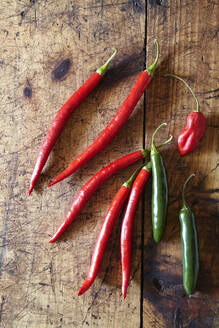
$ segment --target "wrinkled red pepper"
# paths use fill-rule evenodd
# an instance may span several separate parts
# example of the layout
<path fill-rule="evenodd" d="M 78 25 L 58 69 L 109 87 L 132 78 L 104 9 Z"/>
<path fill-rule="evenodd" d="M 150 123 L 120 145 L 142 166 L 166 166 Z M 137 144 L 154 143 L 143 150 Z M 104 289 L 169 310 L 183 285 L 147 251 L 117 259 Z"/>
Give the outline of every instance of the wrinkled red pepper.
<path fill-rule="evenodd" d="M 188 84 L 181 78 L 173 74 L 166 74 L 166 76 L 170 76 L 178 79 L 183 82 L 190 91 L 196 101 L 197 106 L 196 110 L 191 113 L 187 118 L 187 122 L 186 126 L 181 132 L 178 138 L 178 146 L 180 153 L 181 157 L 191 152 L 196 149 L 202 137 L 203 137 L 206 126 L 206 119 L 204 115 L 200 112 L 200 108 L 198 100 L 194 93 Z"/>

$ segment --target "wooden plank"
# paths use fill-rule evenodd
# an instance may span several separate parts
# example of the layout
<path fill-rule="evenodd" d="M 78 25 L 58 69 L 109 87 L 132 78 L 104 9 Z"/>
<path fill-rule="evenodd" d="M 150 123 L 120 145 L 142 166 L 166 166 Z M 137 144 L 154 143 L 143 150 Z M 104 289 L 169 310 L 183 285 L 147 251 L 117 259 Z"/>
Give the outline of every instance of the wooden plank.
<path fill-rule="evenodd" d="M 122 155 L 142 147 L 143 137 L 143 98 L 139 103 L 134 113 L 126 125 L 108 148 L 86 165 L 72 177 L 48 190 L 46 186 L 48 182 L 68 165 L 74 157 L 89 145 L 111 119 L 126 96 L 144 65 L 145 8 L 141 1 L 102 1 L 96 0 L 76 1 L 31 1 L 27 0 L 15 1 L 3 0 L 0 5 L 1 65 L 1 155 L 1 191 L 0 195 L 1 209 L 0 235 L 2 240 L 0 251 L 0 268 L 1 288 L 0 323 L 2 327 L 30 328 L 41 327 L 138 327 L 140 323 L 140 288 L 141 214 L 137 215 L 134 239 L 133 266 L 133 276 L 125 303 L 121 297 L 121 275 L 119 241 L 120 229 L 118 224 L 112 236 L 99 276 L 91 289 L 84 296 L 77 298 L 77 292 L 86 276 L 93 248 L 102 220 L 112 198 L 119 187 L 133 171 L 133 167 L 125 170 L 107 182 L 92 198 L 74 224 L 59 242 L 50 246 L 47 241 L 61 222 L 73 199 L 81 187 L 97 170 Z M 70 120 L 58 141 L 36 188 L 31 197 L 27 196 L 28 185 L 39 149 L 48 127 L 56 112 L 74 91 L 104 62 L 111 52 L 111 45 L 119 46 L 119 53 L 102 83 L 84 102 Z M 62 64 L 61 69 L 54 70 Z"/>
<path fill-rule="evenodd" d="M 149 1 L 147 9 L 147 31 L 148 49 L 151 49 L 152 40 L 155 36 L 160 40 L 161 54 L 160 64 L 153 84 L 147 94 L 146 103 L 146 144 L 150 146 L 152 131 L 162 122 L 167 121 L 169 126 L 157 135 L 157 142 L 164 140 L 170 133 L 174 135 L 174 142 L 162 150 L 168 174 L 169 188 L 169 203 L 168 224 L 164 239 L 159 245 L 155 245 L 152 238 L 150 198 L 151 194 L 150 187 L 146 191 L 145 219 L 144 274 L 144 280 L 143 327 L 191 327 L 196 328 L 218 327 L 217 307 L 218 263 L 216 256 L 217 252 L 218 204 L 218 132 L 219 124 L 217 112 L 218 100 L 218 64 L 219 60 L 218 35 L 219 7 L 217 1 L 171 1 Z M 185 295 L 182 284 L 182 268 L 180 238 L 180 231 L 178 213 L 181 206 L 181 193 L 183 182 L 193 171 L 197 174 L 188 187 L 187 196 L 189 203 L 194 209 L 199 237 L 200 259 L 200 272 L 196 294 L 190 298 Z M 163 78 L 163 73 L 173 72 L 183 77 L 188 81 L 200 100 L 201 109 L 207 118 L 207 127 L 205 135 L 197 150 L 181 159 L 177 149 L 177 137 L 185 125 L 187 115 L 196 107 L 190 94 L 181 83 L 174 80 Z M 147 61 L 151 62 L 153 58 L 149 50 Z"/>

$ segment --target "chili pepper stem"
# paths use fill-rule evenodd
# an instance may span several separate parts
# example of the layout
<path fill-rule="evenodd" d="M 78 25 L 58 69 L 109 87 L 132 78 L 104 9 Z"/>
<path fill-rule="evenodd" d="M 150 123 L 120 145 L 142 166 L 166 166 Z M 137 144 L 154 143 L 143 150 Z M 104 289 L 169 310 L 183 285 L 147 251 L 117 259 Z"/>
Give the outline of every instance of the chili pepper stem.
<path fill-rule="evenodd" d="M 163 76 L 168 77 L 172 77 L 177 79 L 184 83 L 185 85 L 186 86 L 193 96 L 196 102 L 197 106 L 196 110 L 194 111 L 199 112 L 200 112 L 200 107 L 199 102 L 196 96 L 191 88 L 185 80 L 178 76 L 174 74 L 166 74 Z"/>
<path fill-rule="evenodd" d="M 154 139 L 157 133 L 160 129 L 161 127 L 165 125 L 166 127 L 167 123 L 163 123 L 159 125 L 154 132 L 152 136 L 152 142 L 151 149 L 152 153 L 154 151 L 156 151 L 156 147 L 155 144 Z M 168 139 L 169 140 L 167 140 L 157 147 L 157 148 L 161 147 L 166 144 L 170 142 L 171 142 L 171 141 L 173 138 L 172 134 Z"/>
<path fill-rule="evenodd" d="M 123 185 L 124 186 L 130 189 L 134 180 L 136 177 L 141 168 L 145 165 L 144 164 L 142 165 L 134 171 L 134 172 L 131 176 Z"/>
<path fill-rule="evenodd" d="M 182 197 L 183 207 L 187 206 L 187 203 L 185 199 L 185 190 L 188 183 L 191 179 L 191 178 L 195 176 L 194 172 L 193 174 L 190 175 L 185 182 L 183 186 Z"/>
<path fill-rule="evenodd" d="M 103 76 L 105 73 L 107 69 L 109 64 L 115 56 L 117 54 L 118 50 L 118 48 L 114 47 L 111 48 L 115 51 L 114 52 L 106 62 L 106 63 L 96 70 L 96 74 L 97 73 Z"/>
<path fill-rule="evenodd" d="M 155 71 L 159 56 L 159 43 L 157 39 L 155 39 L 156 49 L 156 57 L 154 61 L 151 66 L 149 66 L 146 70 L 153 78 Z"/>
<path fill-rule="evenodd" d="M 159 148 L 160 148 L 165 145 L 171 142 L 173 138 L 173 137 L 171 134 L 170 137 L 164 142 L 158 146 L 156 147 Z"/>

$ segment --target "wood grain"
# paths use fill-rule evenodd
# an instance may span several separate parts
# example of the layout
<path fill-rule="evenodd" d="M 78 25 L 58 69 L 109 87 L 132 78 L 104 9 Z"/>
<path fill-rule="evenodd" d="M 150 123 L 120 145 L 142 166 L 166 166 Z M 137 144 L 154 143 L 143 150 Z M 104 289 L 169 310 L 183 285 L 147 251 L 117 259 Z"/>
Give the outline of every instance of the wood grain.
<path fill-rule="evenodd" d="M 63 219 L 73 199 L 84 183 L 101 168 L 122 155 L 142 147 L 143 135 L 143 98 L 136 107 L 135 111 L 122 131 L 108 147 L 70 178 L 48 190 L 46 184 L 67 166 L 73 158 L 92 142 L 114 115 L 131 88 L 139 73 L 144 67 L 145 8 L 136 2 L 86 1 L 8 1 L 1 2 L 0 18 L 2 47 L 1 48 L 1 145 L 2 149 L 1 166 L 1 203 L 2 219 L 0 224 L 2 243 L 0 250 L 1 275 L 0 322 L 2 327 L 100 327 L 131 327 L 140 325 L 140 276 L 141 232 L 140 211 L 137 217 L 134 239 L 133 266 L 133 276 L 126 302 L 121 299 L 121 275 L 119 242 L 120 228 L 118 223 L 112 235 L 99 275 L 91 289 L 83 297 L 78 297 L 77 293 L 87 274 L 94 244 L 106 211 L 116 191 L 132 172 L 134 167 L 125 170 L 108 181 L 90 200 L 75 223 L 58 243 L 52 245 L 48 244 L 48 240 Z M 35 191 L 31 197 L 27 196 L 28 185 L 39 149 L 46 131 L 57 110 L 70 96 L 111 54 L 113 45 L 119 46 L 119 53 L 101 84 L 83 103 L 71 118 L 58 141 L 41 177 Z"/>
<path fill-rule="evenodd" d="M 218 293 L 218 262 L 216 257 L 218 246 L 218 237 L 217 233 L 219 212 L 218 201 L 218 167 L 219 163 L 218 148 L 218 134 L 219 120 L 217 111 L 218 99 L 218 63 L 219 59 L 218 48 L 219 6 L 215 1 L 155 1 L 149 1 L 147 11 L 147 31 L 148 49 L 155 35 L 160 41 L 162 59 L 155 80 L 147 93 L 146 104 L 146 143 L 149 147 L 152 132 L 154 128 L 164 121 L 168 122 L 168 127 L 159 133 L 157 137 L 157 142 L 164 140 L 170 134 L 174 135 L 174 142 L 162 150 L 168 174 L 169 188 L 169 200 L 168 223 L 164 240 L 156 246 L 151 237 L 150 208 L 150 190 L 146 193 L 144 242 L 144 292 L 143 319 L 144 327 L 189 327 L 195 328 L 218 327 L 217 307 Z M 200 271 L 197 292 L 190 298 L 185 295 L 182 283 L 182 270 L 180 232 L 178 213 L 181 206 L 181 193 L 183 182 L 193 171 L 197 174 L 188 187 L 187 196 L 189 203 L 194 210 L 199 238 L 200 260 Z M 207 118 L 207 127 L 205 135 L 197 150 L 181 159 L 177 149 L 177 137 L 185 125 L 187 115 L 195 108 L 195 104 L 190 94 L 180 82 L 162 77 L 166 72 L 173 72 L 185 78 L 196 93 L 200 101 L 201 109 Z M 152 61 L 152 55 L 148 52 L 148 60 Z"/>
<path fill-rule="evenodd" d="M 149 327 L 181 327 L 198 328 L 218 327 L 217 307 L 218 293 L 217 233 L 218 229 L 218 125 L 218 37 L 219 5 L 215 0 L 192 1 L 148 0 L 117 1 L 107 0 L 64 1 L 32 0 L 13 1 L 3 0 L 0 4 L 0 74 L 1 105 L 0 134 L 1 138 L 0 151 L 0 209 L 1 213 L 0 230 L 0 327 L 32 328 L 63 327 L 112 327 L 116 328 Z M 115 193 L 137 165 L 126 169 L 109 180 L 94 194 L 72 226 L 57 243 L 50 245 L 48 240 L 62 220 L 72 201 L 84 183 L 101 168 L 122 155 L 149 145 L 154 127 L 164 121 L 168 121 L 168 127 L 158 134 L 157 142 L 165 139 L 171 132 L 174 136 L 174 142 L 162 150 L 168 172 L 169 186 L 169 204 L 168 225 L 164 240 L 158 246 L 153 243 L 151 231 L 150 201 L 151 195 L 150 184 L 146 187 L 144 199 L 136 216 L 133 244 L 132 277 L 125 302 L 121 297 L 121 274 L 119 240 L 121 217 L 113 232 L 98 276 L 92 288 L 81 298 L 76 295 L 86 276 L 96 238 L 106 211 Z M 157 74 L 144 99 L 140 101 L 124 128 L 107 148 L 71 177 L 49 189 L 46 185 L 93 141 L 114 115 L 142 69 L 153 61 L 155 53 L 153 40 L 156 36 L 160 41 L 161 53 Z M 56 144 L 47 164 L 31 197 L 27 196 L 29 182 L 39 149 L 49 125 L 58 109 L 71 95 L 111 54 L 113 44 L 119 48 L 118 54 L 100 85 L 83 103 L 72 116 Z M 178 216 L 181 189 L 184 180 L 193 171 L 197 175 L 188 188 L 187 197 L 195 212 L 199 238 L 201 267 L 197 293 L 191 298 L 185 296 L 182 285 L 182 271 Z M 180 82 L 163 78 L 165 72 L 175 72 L 187 79 L 199 98 L 202 109 L 207 118 L 208 126 L 200 147 L 193 153 L 181 159 L 178 153 L 176 140 L 194 103 L 190 95 Z"/>

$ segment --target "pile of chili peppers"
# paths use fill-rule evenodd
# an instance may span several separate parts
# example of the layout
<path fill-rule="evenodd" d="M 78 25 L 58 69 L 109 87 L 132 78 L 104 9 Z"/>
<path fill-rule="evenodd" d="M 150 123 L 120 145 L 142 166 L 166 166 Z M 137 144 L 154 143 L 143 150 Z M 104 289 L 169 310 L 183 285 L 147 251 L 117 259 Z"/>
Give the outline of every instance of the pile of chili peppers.
<path fill-rule="evenodd" d="M 126 298 L 127 288 L 130 280 L 132 237 L 135 216 L 144 186 L 152 172 L 152 217 L 153 237 L 155 242 L 160 242 L 165 232 L 168 202 L 168 188 L 166 171 L 163 158 L 160 149 L 172 140 L 172 136 L 161 145 L 156 146 L 155 137 L 160 128 L 167 124 L 163 122 L 154 132 L 152 136 L 151 149 L 142 149 L 121 157 L 100 170 L 83 186 L 74 200 L 63 222 L 49 241 L 51 243 L 57 240 L 75 219 L 94 192 L 110 177 L 124 168 L 140 160 L 150 158 L 138 169 L 132 175 L 120 188 L 111 203 L 102 224 L 96 243 L 87 277 L 77 295 L 82 295 L 93 283 L 98 273 L 105 249 L 116 221 L 125 203 L 127 201 L 122 222 L 121 235 L 122 293 L 123 298 Z M 49 187 L 71 175 L 83 165 L 107 146 L 117 134 L 128 119 L 139 100 L 152 81 L 156 68 L 159 56 L 159 43 L 155 40 L 157 54 L 153 64 L 141 73 L 127 97 L 112 120 L 90 146 L 86 149 L 60 174 L 48 185 Z M 40 150 L 30 182 L 29 195 L 30 195 L 56 141 L 72 113 L 101 81 L 110 63 L 118 51 L 115 47 L 114 52 L 104 65 L 99 68 L 71 97 L 58 112 L 47 133 Z M 179 214 L 181 229 L 181 236 L 183 264 L 183 281 L 185 290 L 188 295 L 194 294 L 199 268 L 198 240 L 195 223 L 195 218 L 185 199 L 185 189 L 188 182 L 194 174 L 191 174 L 183 186 L 182 198 L 183 204 Z M 181 78 L 173 74 L 166 74 L 183 82 L 191 92 L 196 101 L 197 107 L 188 117 L 186 127 L 180 134 L 178 138 L 178 147 L 182 157 L 196 149 L 205 131 L 206 120 L 200 109 L 198 100 L 189 85 Z"/>

